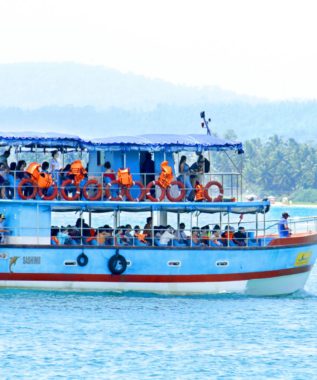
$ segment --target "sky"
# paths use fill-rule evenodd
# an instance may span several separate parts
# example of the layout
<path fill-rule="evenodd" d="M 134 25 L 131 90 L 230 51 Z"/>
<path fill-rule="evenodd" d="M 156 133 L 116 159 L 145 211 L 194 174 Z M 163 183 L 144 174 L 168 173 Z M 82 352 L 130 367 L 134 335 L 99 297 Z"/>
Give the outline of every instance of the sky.
<path fill-rule="evenodd" d="M 43 62 L 74 62 L 113 68 L 125 73 L 129 72 L 178 84 L 194 86 L 216 86 L 242 94 L 275 100 L 284 99 L 317 99 L 317 51 L 316 47 L 317 27 L 317 2 L 305 0 L 295 1 L 273 0 L 182 0 L 111 0 L 0 0 L 0 63 Z"/>

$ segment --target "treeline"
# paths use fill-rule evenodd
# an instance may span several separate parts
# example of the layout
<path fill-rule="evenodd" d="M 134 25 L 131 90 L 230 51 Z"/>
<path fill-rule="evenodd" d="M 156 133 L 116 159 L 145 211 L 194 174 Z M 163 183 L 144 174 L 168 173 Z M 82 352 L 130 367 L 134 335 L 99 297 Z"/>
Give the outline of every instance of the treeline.
<path fill-rule="evenodd" d="M 314 143 L 299 143 L 294 138 L 286 139 L 274 135 L 265 140 L 260 138 L 248 140 L 244 142 L 243 176 L 244 188 L 244 192 L 254 193 L 263 197 L 271 195 L 278 197 L 286 196 L 294 201 L 303 202 L 317 202 L 317 145 Z M 227 165 L 222 157 L 220 165 L 224 169 L 228 169 Z M 228 131 L 225 137 L 236 138 L 232 131 Z"/>

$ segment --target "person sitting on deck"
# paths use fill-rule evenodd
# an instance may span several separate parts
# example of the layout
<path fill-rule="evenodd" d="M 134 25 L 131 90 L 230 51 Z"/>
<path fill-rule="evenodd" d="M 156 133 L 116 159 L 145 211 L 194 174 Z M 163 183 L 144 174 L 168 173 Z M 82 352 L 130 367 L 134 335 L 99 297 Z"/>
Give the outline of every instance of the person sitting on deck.
<path fill-rule="evenodd" d="M 97 230 L 96 235 L 87 239 L 87 243 L 94 246 L 99 246 L 106 245 L 107 233 L 106 229 L 102 227 L 99 227 Z"/>
<path fill-rule="evenodd" d="M 105 237 L 106 235 L 105 244 L 107 246 L 113 246 L 114 244 L 114 239 L 112 233 L 113 235 L 113 230 L 109 225 L 105 224 L 102 228 L 106 231 Z"/>
<path fill-rule="evenodd" d="M 124 239 L 127 245 L 132 246 L 133 244 L 133 236 L 131 232 L 132 232 L 132 226 L 129 224 L 127 224 L 124 228 Z"/>
<path fill-rule="evenodd" d="M 123 246 L 127 245 L 125 238 L 124 232 L 125 228 L 124 226 L 120 226 L 116 229 L 115 234 L 115 245 L 118 246 Z"/>
<path fill-rule="evenodd" d="M 69 238 L 68 232 L 68 228 L 63 226 L 61 226 L 57 233 L 57 238 L 59 242 L 60 245 L 68 244 L 66 243 Z"/>
<path fill-rule="evenodd" d="M 174 241 L 174 245 L 180 245 L 178 244 L 184 245 L 188 245 L 188 237 L 185 232 L 185 225 L 184 223 L 180 223 L 179 226 L 179 230 L 177 230 L 175 236 L 176 234 L 176 238 Z"/>
<path fill-rule="evenodd" d="M 134 245 L 137 246 L 147 246 L 146 236 L 143 234 L 141 232 L 140 226 L 136 225 L 134 228 Z"/>
<path fill-rule="evenodd" d="M 248 244 L 246 243 L 247 235 L 245 229 L 243 226 L 240 226 L 238 229 L 238 231 L 234 233 L 233 238 L 233 242 L 238 246 L 245 246 Z"/>
<path fill-rule="evenodd" d="M 201 240 L 204 245 L 209 246 L 210 244 L 210 230 L 209 225 L 206 225 L 201 228 Z"/>
<path fill-rule="evenodd" d="M 191 246 L 194 247 L 201 246 L 200 233 L 200 228 L 196 226 L 197 227 L 192 227 L 191 242 Z"/>
<path fill-rule="evenodd" d="M 234 232 L 234 228 L 228 225 L 225 228 L 225 229 L 221 236 L 222 238 L 222 244 L 225 246 L 235 246 L 235 244 L 233 241 Z"/>
<path fill-rule="evenodd" d="M 59 227 L 55 226 L 52 226 L 51 229 L 51 245 L 60 245 L 60 242 L 58 238 L 57 239 L 57 235 L 59 232 Z"/>
<path fill-rule="evenodd" d="M 221 230 L 220 226 L 216 224 L 213 229 L 212 232 L 212 234 L 210 238 L 210 245 L 213 246 L 223 246 L 223 244 L 221 240 L 221 233 L 220 235 Z"/>
<path fill-rule="evenodd" d="M 281 219 L 278 223 L 278 227 L 279 237 L 288 237 L 291 235 L 291 231 L 288 226 L 288 222 L 287 219 L 291 216 L 286 212 L 282 214 L 282 218 Z"/>
<path fill-rule="evenodd" d="M 170 244 L 173 240 L 175 238 L 174 233 L 175 232 L 173 228 L 169 225 L 164 229 L 166 230 L 162 233 L 158 243 L 159 246 L 166 246 L 170 245 Z"/>

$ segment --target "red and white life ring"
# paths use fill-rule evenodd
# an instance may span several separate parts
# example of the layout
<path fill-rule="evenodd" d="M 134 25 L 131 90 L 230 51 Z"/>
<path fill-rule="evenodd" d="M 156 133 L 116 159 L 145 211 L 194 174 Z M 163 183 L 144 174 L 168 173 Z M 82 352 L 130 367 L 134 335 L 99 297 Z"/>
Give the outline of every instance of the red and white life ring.
<path fill-rule="evenodd" d="M 53 193 L 52 191 L 51 195 L 45 195 L 43 192 L 44 188 L 40 188 L 38 189 L 38 193 L 41 199 L 44 200 L 54 200 L 58 194 L 58 188 L 56 184 L 54 182 L 47 190 L 53 188 Z"/>
<path fill-rule="evenodd" d="M 64 181 L 63 182 L 61 186 L 61 194 L 64 199 L 70 201 L 74 200 L 78 200 L 80 196 L 80 189 L 79 185 L 75 185 L 73 180 L 69 179 Z M 72 184 L 76 187 L 76 192 L 74 196 L 73 197 L 69 196 L 68 195 L 65 190 L 65 187 Z"/>
<path fill-rule="evenodd" d="M 18 195 L 19 195 L 21 199 L 26 200 L 30 199 L 34 199 L 37 193 L 37 184 L 29 178 L 23 178 L 20 182 L 18 186 Z M 24 195 L 23 190 L 23 186 L 27 186 L 25 185 L 30 185 L 27 187 L 32 187 L 32 193 L 28 195 Z"/>
<path fill-rule="evenodd" d="M 166 195 L 169 201 L 174 202 L 179 202 L 183 200 L 186 194 L 186 192 L 184 184 L 180 181 L 172 181 L 170 185 L 166 190 Z M 171 195 L 172 186 L 178 186 L 180 193 L 177 197 L 173 197 L 172 193 Z"/>
<path fill-rule="evenodd" d="M 220 202 L 223 200 L 224 190 L 222 184 L 217 181 L 209 181 L 205 187 L 205 191 L 204 195 L 206 200 L 210 202 Z M 218 187 L 219 191 L 219 192 L 218 196 L 212 199 L 212 198 L 209 194 L 209 189 L 213 186 L 214 186 Z"/>
<path fill-rule="evenodd" d="M 129 201 L 138 201 L 136 202 L 143 200 L 145 196 L 146 190 L 141 182 L 137 181 L 133 182 L 132 186 L 138 186 L 140 189 L 140 193 L 138 197 L 134 198 L 132 197 L 131 192 L 131 187 L 126 188 L 126 193 L 125 191 L 126 197 Z"/>
<path fill-rule="evenodd" d="M 105 194 L 107 198 L 107 200 L 114 201 L 122 201 L 123 197 L 125 193 L 125 189 L 123 188 L 118 180 L 113 180 L 115 181 L 112 181 L 108 184 L 107 185 L 105 190 Z M 113 185 L 118 185 L 119 195 L 115 197 L 112 197 L 111 192 L 110 190 Z"/>
<path fill-rule="evenodd" d="M 87 181 L 83 187 L 83 194 L 85 198 L 86 199 L 92 201 L 96 201 L 101 199 L 102 195 L 102 188 L 100 183 L 95 179 L 91 179 Z M 96 192 L 94 196 L 89 195 L 89 187 L 94 187 L 96 190 Z"/>
<path fill-rule="evenodd" d="M 166 193 L 166 189 L 165 189 L 160 185 L 158 181 L 152 181 L 147 185 L 146 190 L 146 195 L 149 200 L 153 202 L 159 202 L 163 200 L 164 200 Z M 161 194 L 159 198 L 156 198 L 151 195 L 151 191 L 154 185 L 160 187 L 161 191 Z"/>

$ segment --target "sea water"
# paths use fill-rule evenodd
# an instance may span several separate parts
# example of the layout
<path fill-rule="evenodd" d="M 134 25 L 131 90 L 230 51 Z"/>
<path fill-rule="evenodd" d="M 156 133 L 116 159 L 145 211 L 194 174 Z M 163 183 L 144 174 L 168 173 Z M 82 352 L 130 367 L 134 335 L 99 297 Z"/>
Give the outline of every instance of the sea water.
<path fill-rule="evenodd" d="M 304 290 L 290 296 L 272 297 L 254 297 L 239 295 L 190 296 L 155 296 L 147 294 L 120 294 L 10 290 L 0 290 L 0 379 L 178 379 L 317 379 L 317 268 L 315 266 Z M 304 208 L 272 208 L 277 218 L 283 210 L 293 215 L 313 215 L 315 210 Z"/>

